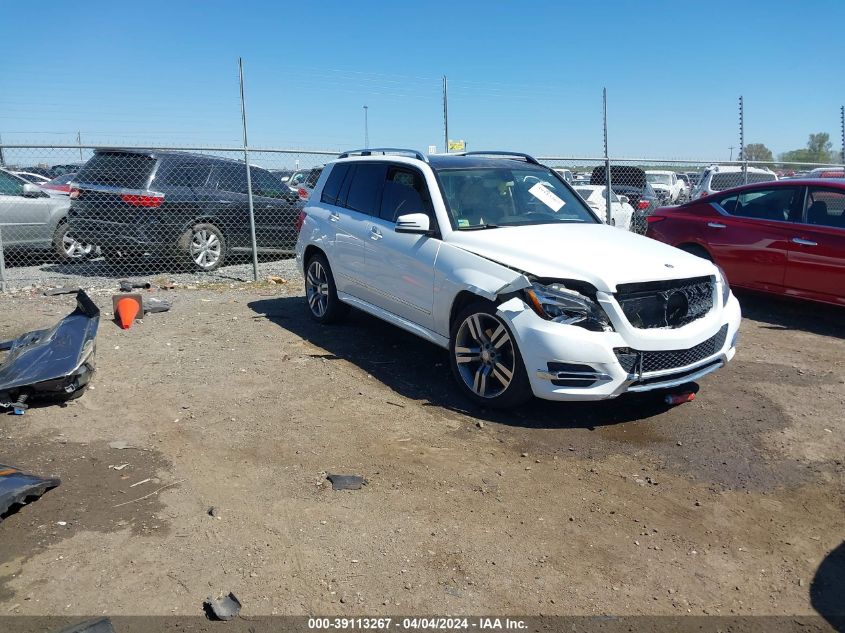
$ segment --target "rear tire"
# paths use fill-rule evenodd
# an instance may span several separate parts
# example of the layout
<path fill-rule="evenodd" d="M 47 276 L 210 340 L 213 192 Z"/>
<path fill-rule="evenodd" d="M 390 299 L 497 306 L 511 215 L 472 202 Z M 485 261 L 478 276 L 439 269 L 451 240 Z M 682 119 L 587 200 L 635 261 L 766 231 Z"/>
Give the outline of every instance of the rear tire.
<path fill-rule="evenodd" d="M 181 248 L 186 254 L 191 265 L 196 269 L 203 272 L 211 272 L 221 267 L 226 259 L 226 242 L 222 232 L 218 227 L 210 223 L 197 223 L 183 237 Z"/>
<path fill-rule="evenodd" d="M 63 263 L 75 263 L 83 261 L 91 257 L 96 250 L 94 246 L 80 241 L 69 235 L 69 226 L 66 221 L 62 221 L 58 225 L 54 233 L 53 240 L 53 248 L 58 259 Z"/>
<path fill-rule="evenodd" d="M 338 297 L 334 277 L 327 259 L 323 253 L 319 252 L 309 258 L 305 267 L 305 286 L 306 298 L 309 314 L 313 320 L 323 324 L 338 322 L 348 314 L 349 306 L 341 301 Z"/>
<path fill-rule="evenodd" d="M 471 304 L 462 310 L 452 323 L 449 349 L 451 370 L 460 388 L 469 399 L 481 406 L 498 409 L 514 408 L 530 400 L 533 395 L 523 361 L 514 337 L 507 325 L 497 316 L 495 307 L 491 302 L 479 301 Z"/>

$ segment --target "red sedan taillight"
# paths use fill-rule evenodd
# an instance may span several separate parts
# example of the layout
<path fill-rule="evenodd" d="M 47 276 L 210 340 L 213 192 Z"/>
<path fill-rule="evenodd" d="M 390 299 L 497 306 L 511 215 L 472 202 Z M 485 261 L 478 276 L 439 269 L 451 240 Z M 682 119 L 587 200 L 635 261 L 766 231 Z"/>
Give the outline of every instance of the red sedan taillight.
<path fill-rule="evenodd" d="M 148 208 L 156 208 L 161 206 L 164 201 L 164 195 L 162 194 L 141 195 L 133 194 L 124 194 L 120 197 L 123 201 L 132 206 Z"/>
<path fill-rule="evenodd" d="M 309 194 L 307 190 L 301 187 L 300 187 L 297 192 L 300 199 L 304 200 L 308 200 L 309 198 Z"/>
<path fill-rule="evenodd" d="M 296 221 L 295 227 L 298 234 L 301 230 L 307 215 L 305 211 L 300 211 L 300 212 Z"/>
<path fill-rule="evenodd" d="M 637 209 L 640 210 L 644 210 L 648 208 L 650 204 L 648 200 L 644 200 L 642 199 L 638 201 L 637 205 Z"/>

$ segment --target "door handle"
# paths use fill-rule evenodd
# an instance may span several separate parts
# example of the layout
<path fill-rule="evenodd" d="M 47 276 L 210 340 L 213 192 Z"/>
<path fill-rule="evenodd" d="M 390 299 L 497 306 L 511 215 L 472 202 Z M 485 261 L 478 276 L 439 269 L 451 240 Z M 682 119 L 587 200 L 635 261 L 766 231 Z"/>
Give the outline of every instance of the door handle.
<path fill-rule="evenodd" d="M 329 216 L 329 220 L 333 222 L 337 222 L 341 219 L 339 214 L 335 212 L 331 212 Z"/>
<path fill-rule="evenodd" d="M 234 202 L 230 200 L 221 199 L 217 202 L 224 204 L 231 204 Z"/>
<path fill-rule="evenodd" d="M 804 246 L 817 246 L 817 243 L 813 241 L 795 237 L 791 241 L 792 243 Z"/>
<path fill-rule="evenodd" d="M 715 222 L 708 222 L 707 226 L 711 228 L 719 229 L 723 229 L 726 228 L 726 225 L 721 223 Z"/>
<path fill-rule="evenodd" d="M 378 240 L 382 239 L 383 235 L 379 229 L 375 226 L 374 225 L 371 229 L 370 235 L 370 239 L 377 241 Z"/>

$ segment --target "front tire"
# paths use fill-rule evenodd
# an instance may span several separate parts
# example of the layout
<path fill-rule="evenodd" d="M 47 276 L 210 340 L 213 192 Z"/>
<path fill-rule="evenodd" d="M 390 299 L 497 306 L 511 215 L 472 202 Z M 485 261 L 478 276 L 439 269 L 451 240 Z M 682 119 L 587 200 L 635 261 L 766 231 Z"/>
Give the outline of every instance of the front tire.
<path fill-rule="evenodd" d="M 467 306 L 459 313 L 452 324 L 450 340 L 450 363 L 453 374 L 461 389 L 470 400 L 484 407 L 503 409 L 515 407 L 526 402 L 533 396 L 521 355 L 510 329 L 496 314 L 495 306 L 488 302 L 480 301 Z"/>
<path fill-rule="evenodd" d="M 338 299 L 334 277 L 327 259 L 323 253 L 316 253 L 308 259 L 305 269 L 305 290 L 308 309 L 312 319 L 320 323 L 326 324 L 339 321 L 348 313 L 349 306 Z"/>
<path fill-rule="evenodd" d="M 69 226 L 67 222 L 63 221 L 57 227 L 53 237 L 53 243 L 54 251 L 59 260 L 63 263 L 74 263 L 86 260 L 95 252 L 95 248 L 92 244 L 88 244 L 80 241 L 69 234 Z"/>

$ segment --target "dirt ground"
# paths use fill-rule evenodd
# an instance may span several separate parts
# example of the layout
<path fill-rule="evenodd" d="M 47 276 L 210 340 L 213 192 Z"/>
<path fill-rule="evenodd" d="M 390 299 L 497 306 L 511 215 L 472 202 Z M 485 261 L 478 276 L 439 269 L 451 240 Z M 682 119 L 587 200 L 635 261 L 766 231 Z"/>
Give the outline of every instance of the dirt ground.
<path fill-rule="evenodd" d="M 206 595 L 234 590 L 247 616 L 273 614 L 818 614 L 845 608 L 845 464 L 845 311 L 741 296 L 745 313 L 738 356 L 728 367 L 704 379 L 696 401 L 669 410 L 652 397 L 629 397 L 601 404 L 535 403 L 509 414 L 471 408 L 453 385 L 444 351 L 358 312 L 342 325 L 322 328 L 308 320 L 298 280 L 282 286 L 242 285 L 158 293 L 173 300 L 173 309 L 122 331 L 110 319 L 110 295 L 92 296 L 104 311 L 98 342 L 98 369 L 92 389 L 75 403 L 32 409 L 23 416 L 0 415 L 0 462 L 62 479 L 62 485 L 0 522 L 0 615 L 200 614 Z M 34 292 L 0 299 L 0 340 L 53 323 L 72 309 L 72 296 L 45 298 Z M 362 474 L 369 484 L 357 491 L 331 491 L 325 473 Z M 108 448 L 120 439 L 134 448 Z"/>

